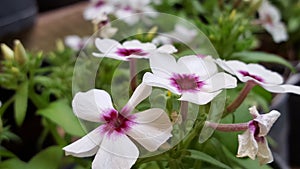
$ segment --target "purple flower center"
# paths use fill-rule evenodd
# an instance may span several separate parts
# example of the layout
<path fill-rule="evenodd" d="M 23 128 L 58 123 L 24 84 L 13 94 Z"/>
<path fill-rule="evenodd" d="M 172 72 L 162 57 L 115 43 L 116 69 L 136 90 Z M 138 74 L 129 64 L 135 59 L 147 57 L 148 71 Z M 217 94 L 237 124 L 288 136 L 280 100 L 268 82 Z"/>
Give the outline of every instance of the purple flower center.
<path fill-rule="evenodd" d="M 203 85 L 205 85 L 205 83 L 199 79 L 199 77 L 194 74 L 173 74 L 173 77 L 170 78 L 171 84 L 173 86 L 177 88 L 179 92 L 192 92 L 200 90 Z"/>
<path fill-rule="evenodd" d="M 241 71 L 237 71 L 244 76 L 247 76 L 255 79 L 260 82 L 264 82 L 263 78 L 260 77 L 256 75 L 250 74 L 250 73 L 246 71 L 240 70 Z"/>
<path fill-rule="evenodd" d="M 259 136 L 260 128 L 257 121 L 251 121 L 249 124 L 249 130 L 252 131 L 250 132 L 254 134 L 254 137 L 257 142 L 264 142 L 264 138 L 263 136 Z"/>
<path fill-rule="evenodd" d="M 103 130 L 103 132 L 106 132 L 110 134 L 114 132 L 116 132 L 122 134 L 123 134 L 131 128 L 134 124 L 133 119 L 136 118 L 132 115 L 129 115 L 125 117 L 121 114 L 116 111 L 117 110 L 112 109 L 103 114 L 101 118 L 105 122 Z"/>
<path fill-rule="evenodd" d="M 128 56 L 133 55 L 131 54 L 142 56 L 146 56 L 144 55 L 148 54 L 141 49 L 130 49 L 122 48 L 118 48 L 116 52 L 114 52 L 120 56 Z"/>
<path fill-rule="evenodd" d="M 105 1 L 103 0 L 99 0 L 95 5 L 96 8 L 98 8 L 104 5 L 105 3 Z"/>

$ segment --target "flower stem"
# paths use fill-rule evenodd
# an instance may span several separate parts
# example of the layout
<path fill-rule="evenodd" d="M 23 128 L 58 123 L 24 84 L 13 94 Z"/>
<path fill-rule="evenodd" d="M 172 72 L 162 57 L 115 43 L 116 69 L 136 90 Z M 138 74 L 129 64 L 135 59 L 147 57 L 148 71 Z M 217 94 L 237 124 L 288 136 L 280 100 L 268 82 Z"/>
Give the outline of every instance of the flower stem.
<path fill-rule="evenodd" d="M 237 98 L 228 106 L 227 106 L 226 110 L 228 110 L 224 113 L 223 117 L 224 117 L 230 113 L 234 112 L 242 103 L 244 101 L 248 94 L 251 90 L 256 84 L 256 83 L 252 81 L 248 81 L 245 85 L 244 87 Z"/>
<path fill-rule="evenodd" d="M 187 118 L 188 110 L 188 102 L 186 101 L 181 101 L 180 111 L 182 118 L 182 120 L 183 124 L 184 124 Z"/>
<path fill-rule="evenodd" d="M 212 122 L 207 121 L 204 123 L 212 128 L 215 128 L 216 130 L 226 132 L 230 132 L 243 131 L 248 129 L 248 125 L 249 125 L 248 123 L 244 123 L 228 124 L 220 124 Z"/>
<path fill-rule="evenodd" d="M 130 84 L 132 92 L 134 92 L 135 88 L 136 90 L 137 85 L 136 72 L 137 72 L 136 67 L 136 59 L 130 59 L 129 63 L 130 71 Z"/>

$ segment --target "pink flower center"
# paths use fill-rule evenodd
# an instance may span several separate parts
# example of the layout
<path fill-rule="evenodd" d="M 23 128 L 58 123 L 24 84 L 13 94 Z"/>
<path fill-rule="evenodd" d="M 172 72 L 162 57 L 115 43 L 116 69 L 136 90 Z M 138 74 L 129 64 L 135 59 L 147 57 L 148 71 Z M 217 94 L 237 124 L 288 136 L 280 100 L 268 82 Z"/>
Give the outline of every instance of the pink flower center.
<path fill-rule="evenodd" d="M 105 123 L 102 131 L 110 134 L 114 132 L 116 132 L 122 134 L 123 134 L 131 128 L 134 124 L 133 119 L 136 118 L 132 115 L 129 115 L 125 117 L 117 111 L 113 109 L 112 109 L 103 114 L 101 118 Z"/>
<path fill-rule="evenodd" d="M 205 83 L 199 79 L 199 77 L 193 74 L 174 74 L 173 77 L 170 78 L 171 84 L 173 86 L 177 88 L 179 92 L 192 92 L 200 90 L 200 89 Z"/>
<path fill-rule="evenodd" d="M 98 8 L 104 5 L 105 3 L 105 1 L 101 0 L 99 0 L 95 5 L 96 8 Z"/>
<path fill-rule="evenodd" d="M 129 56 L 133 54 L 136 55 L 143 56 L 147 54 L 146 52 L 145 52 L 141 49 L 130 49 L 122 48 L 118 48 L 116 52 L 114 52 L 120 56 Z"/>
<path fill-rule="evenodd" d="M 255 79 L 260 82 L 264 82 L 263 78 L 260 77 L 256 75 L 250 74 L 250 73 L 246 71 L 240 70 L 241 71 L 237 71 L 244 76 L 247 76 Z"/>
<path fill-rule="evenodd" d="M 264 142 L 264 138 L 263 136 L 259 136 L 260 128 L 258 124 L 259 123 L 255 121 L 251 121 L 249 124 L 249 128 L 250 132 L 254 135 L 255 140 L 258 142 L 262 142 L 262 143 Z"/>

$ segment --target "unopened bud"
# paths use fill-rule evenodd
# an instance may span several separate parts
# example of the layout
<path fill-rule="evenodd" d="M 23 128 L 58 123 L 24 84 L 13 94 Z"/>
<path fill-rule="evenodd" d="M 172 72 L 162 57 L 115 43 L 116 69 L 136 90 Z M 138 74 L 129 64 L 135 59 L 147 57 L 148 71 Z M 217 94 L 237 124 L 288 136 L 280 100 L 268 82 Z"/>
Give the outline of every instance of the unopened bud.
<path fill-rule="evenodd" d="M 11 72 L 15 74 L 18 74 L 20 72 L 18 68 L 16 67 L 11 67 Z"/>
<path fill-rule="evenodd" d="M 27 59 L 27 55 L 24 47 L 20 41 L 19 40 L 15 40 L 14 43 L 14 52 L 16 61 L 22 65 L 26 63 Z"/>
<path fill-rule="evenodd" d="M 56 40 L 56 47 L 59 52 L 61 52 L 65 50 L 65 47 L 63 41 L 61 39 L 57 39 L 59 40 Z"/>
<path fill-rule="evenodd" d="M 151 41 L 156 33 L 157 33 L 158 28 L 159 27 L 155 26 L 151 28 L 148 33 L 146 37 L 147 39 L 147 40 Z"/>
<path fill-rule="evenodd" d="M 235 19 L 236 14 L 236 10 L 232 10 L 232 11 L 229 16 L 229 19 L 232 21 L 236 20 Z"/>
<path fill-rule="evenodd" d="M 14 53 L 11 48 L 10 48 L 5 44 L 2 43 L 1 46 L 1 50 L 5 60 L 13 60 L 14 58 Z"/>

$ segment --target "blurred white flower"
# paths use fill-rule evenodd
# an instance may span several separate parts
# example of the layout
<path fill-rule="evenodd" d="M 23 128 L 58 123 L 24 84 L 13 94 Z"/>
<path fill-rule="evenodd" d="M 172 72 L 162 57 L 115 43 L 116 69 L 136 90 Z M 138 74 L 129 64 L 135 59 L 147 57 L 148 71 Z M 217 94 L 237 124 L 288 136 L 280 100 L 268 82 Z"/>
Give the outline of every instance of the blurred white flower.
<path fill-rule="evenodd" d="M 248 128 L 243 134 L 239 135 L 238 136 L 239 145 L 238 150 L 237 157 L 244 157 L 248 156 L 253 160 L 257 157 L 261 165 L 269 163 L 273 161 L 273 157 L 269 147 L 268 144 L 266 137 L 269 131 L 273 125 L 280 115 L 279 111 L 273 110 L 266 114 L 260 115 L 257 110 L 255 106 L 254 106 L 249 109 L 249 110 L 254 119 L 253 120 L 249 122 Z"/>
<path fill-rule="evenodd" d="M 283 41 L 287 41 L 288 39 L 288 35 L 285 26 L 283 22 L 281 22 L 281 15 L 278 9 L 274 6 L 267 0 L 264 0 L 258 10 L 259 18 L 259 19 L 258 23 L 262 24 L 262 25 L 266 30 L 268 32 L 272 35 L 273 39 L 276 43 L 279 43 Z"/>
<path fill-rule="evenodd" d="M 142 20 L 146 23 L 148 23 L 150 22 L 149 17 L 152 18 L 156 17 L 157 15 L 156 11 L 150 6 L 151 0 L 126 0 L 125 2 L 124 0 L 122 6 L 117 9 L 114 13 L 117 18 L 122 20 L 127 23 L 127 24 L 132 25 Z"/>
<path fill-rule="evenodd" d="M 186 28 L 186 27 L 180 24 L 176 24 L 174 30 L 171 32 L 161 35 L 158 36 L 152 40 L 152 43 L 157 44 L 171 44 L 175 42 L 181 42 L 186 44 L 191 42 L 197 35 L 197 31 L 193 29 Z"/>
<path fill-rule="evenodd" d="M 132 114 L 129 113 L 142 101 L 150 95 L 151 91 L 151 87 L 141 84 L 137 88 L 128 102 L 119 113 L 113 106 L 110 95 L 106 91 L 102 90 L 93 89 L 83 93 L 81 92 L 76 94 L 73 100 L 72 104 L 75 115 L 80 118 L 88 121 L 101 123 L 100 126 L 95 129 L 82 138 L 71 144 L 63 148 L 66 154 L 78 157 L 88 157 L 96 154 L 92 164 L 92 169 L 98 169 L 102 168 L 109 169 L 114 169 L 119 168 L 126 169 L 130 169 L 137 159 L 139 155 L 139 151 L 136 145 L 131 139 L 133 139 L 140 144 L 147 150 L 152 152 L 156 150 L 171 137 L 172 124 L 167 114 L 161 109 L 155 108 Z"/>
<path fill-rule="evenodd" d="M 66 46 L 67 46 L 74 50 L 74 51 L 78 51 L 82 49 L 87 41 L 88 39 L 88 37 L 80 38 L 79 36 L 75 35 L 71 35 L 66 37 L 65 38 L 65 42 Z"/>
<path fill-rule="evenodd" d="M 259 85 L 265 89 L 270 92 L 277 93 L 289 93 L 300 94 L 300 87 L 298 86 L 291 85 L 287 84 L 281 84 L 283 83 L 283 79 L 278 73 L 274 72 L 273 72 L 258 64 L 246 64 L 243 62 L 236 60 L 232 60 L 228 61 L 217 59 L 216 61 L 219 66 L 223 69 L 229 73 L 236 76 L 239 80 L 243 82 L 252 81 Z"/>
<path fill-rule="evenodd" d="M 98 49 L 101 53 L 93 53 L 94 56 L 99 57 L 107 57 L 119 60 L 128 61 L 132 58 L 141 58 L 148 59 L 151 55 L 153 53 L 157 51 L 157 52 L 168 53 L 172 53 L 177 52 L 177 50 L 174 46 L 170 45 L 165 45 L 158 48 L 153 44 L 151 43 L 141 43 L 140 41 L 136 40 L 127 41 L 122 44 L 121 45 L 118 41 L 111 39 L 98 39 L 100 38 L 96 39 L 95 44 Z"/>
<path fill-rule="evenodd" d="M 107 15 L 108 14 L 102 13 L 103 14 L 99 15 L 92 20 L 92 22 L 94 26 L 94 31 L 98 31 L 99 36 L 102 38 L 110 38 L 114 36 L 118 30 L 117 28 L 111 26 L 111 24 Z"/>
<path fill-rule="evenodd" d="M 230 75 L 222 72 L 218 73 L 217 67 L 212 59 L 207 58 L 203 59 L 195 55 L 180 57 L 177 63 L 173 56 L 168 54 L 164 54 L 160 53 L 150 57 L 150 66 L 153 73 L 145 73 L 143 78 L 143 82 L 151 86 L 159 87 L 167 89 L 176 94 L 181 95 L 181 98 L 178 100 L 188 101 L 197 104 L 203 105 L 209 102 L 220 93 L 222 89 L 229 88 L 235 88 L 237 84 L 237 80 Z"/>
<path fill-rule="evenodd" d="M 90 0 L 90 2 L 89 6 L 85 9 L 84 14 L 83 12 L 84 19 L 88 20 L 92 20 L 99 16 L 101 16 L 103 13 L 108 14 L 112 13 L 114 11 L 115 7 L 114 1 L 110 0 Z"/>

